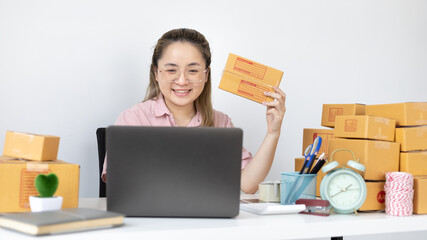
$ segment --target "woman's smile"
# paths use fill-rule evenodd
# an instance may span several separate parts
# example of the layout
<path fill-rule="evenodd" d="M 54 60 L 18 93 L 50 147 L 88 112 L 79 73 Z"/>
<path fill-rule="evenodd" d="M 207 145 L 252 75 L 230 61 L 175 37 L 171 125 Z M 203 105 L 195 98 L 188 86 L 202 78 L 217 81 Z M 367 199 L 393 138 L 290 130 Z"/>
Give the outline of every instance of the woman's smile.
<path fill-rule="evenodd" d="M 193 90 L 189 89 L 172 89 L 173 92 L 178 96 L 186 96 Z"/>

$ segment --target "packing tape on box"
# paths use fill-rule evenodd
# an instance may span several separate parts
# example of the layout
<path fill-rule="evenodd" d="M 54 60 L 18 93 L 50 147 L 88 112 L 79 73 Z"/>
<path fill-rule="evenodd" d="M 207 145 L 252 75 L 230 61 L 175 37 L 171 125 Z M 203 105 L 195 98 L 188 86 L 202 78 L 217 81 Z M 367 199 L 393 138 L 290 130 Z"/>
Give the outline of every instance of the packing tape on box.
<path fill-rule="evenodd" d="M 387 125 L 391 125 L 391 124 L 393 121 L 391 119 L 385 118 L 376 117 L 375 119 L 374 117 L 374 121 L 378 123 L 381 123 Z"/>
<path fill-rule="evenodd" d="M 26 166 L 27 171 L 39 172 L 43 172 L 48 170 L 49 168 L 48 164 L 32 163 L 27 163 Z"/>
<path fill-rule="evenodd" d="M 380 133 L 378 133 L 378 134 L 373 136 L 373 138 L 378 139 L 387 139 L 387 136 Z"/>
<path fill-rule="evenodd" d="M 389 150 L 390 148 L 390 143 L 388 142 L 379 141 L 375 141 L 374 146 L 377 149 L 385 149 Z"/>
<path fill-rule="evenodd" d="M 36 135 L 34 134 L 27 133 L 21 132 L 10 132 L 16 135 L 17 136 L 27 139 L 27 142 L 30 143 L 34 142 L 34 139 Z"/>

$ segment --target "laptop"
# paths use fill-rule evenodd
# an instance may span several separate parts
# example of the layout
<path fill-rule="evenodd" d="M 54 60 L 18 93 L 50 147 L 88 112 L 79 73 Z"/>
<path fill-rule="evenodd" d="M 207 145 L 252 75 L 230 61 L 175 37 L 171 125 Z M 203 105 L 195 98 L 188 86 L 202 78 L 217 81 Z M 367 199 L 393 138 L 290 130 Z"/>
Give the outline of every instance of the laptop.
<path fill-rule="evenodd" d="M 109 126 L 106 131 L 108 167 L 107 182 L 107 210 L 124 214 L 130 217 L 236 217 L 239 213 L 241 164 L 243 131 L 236 128 L 226 128 L 200 127 L 196 128 L 174 127 Z"/>

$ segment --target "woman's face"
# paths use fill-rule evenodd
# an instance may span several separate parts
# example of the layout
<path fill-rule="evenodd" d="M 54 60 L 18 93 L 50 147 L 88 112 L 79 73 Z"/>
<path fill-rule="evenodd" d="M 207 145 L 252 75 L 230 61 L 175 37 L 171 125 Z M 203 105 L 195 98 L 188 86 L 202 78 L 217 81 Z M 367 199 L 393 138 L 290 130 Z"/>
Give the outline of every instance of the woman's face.
<path fill-rule="evenodd" d="M 164 96 L 166 104 L 169 108 L 175 108 L 190 107 L 194 108 L 194 102 L 199 96 L 203 90 L 205 83 L 207 80 L 205 61 L 200 51 L 190 43 L 186 42 L 176 42 L 171 44 L 164 50 L 162 58 L 158 60 L 158 68 L 155 75 L 161 91 Z"/>

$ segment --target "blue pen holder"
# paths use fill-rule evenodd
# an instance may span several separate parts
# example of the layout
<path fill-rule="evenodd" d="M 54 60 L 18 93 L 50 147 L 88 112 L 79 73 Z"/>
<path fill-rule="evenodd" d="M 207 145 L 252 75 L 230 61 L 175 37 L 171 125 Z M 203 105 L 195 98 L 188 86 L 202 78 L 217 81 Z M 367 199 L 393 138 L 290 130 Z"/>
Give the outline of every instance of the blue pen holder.
<path fill-rule="evenodd" d="M 316 179 L 317 174 L 299 174 L 299 172 L 281 172 L 281 204 L 286 205 L 291 205 L 295 204 L 296 200 L 301 198 L 306 199 L 316 199 L 316 185 L 317 177 Z"/>

